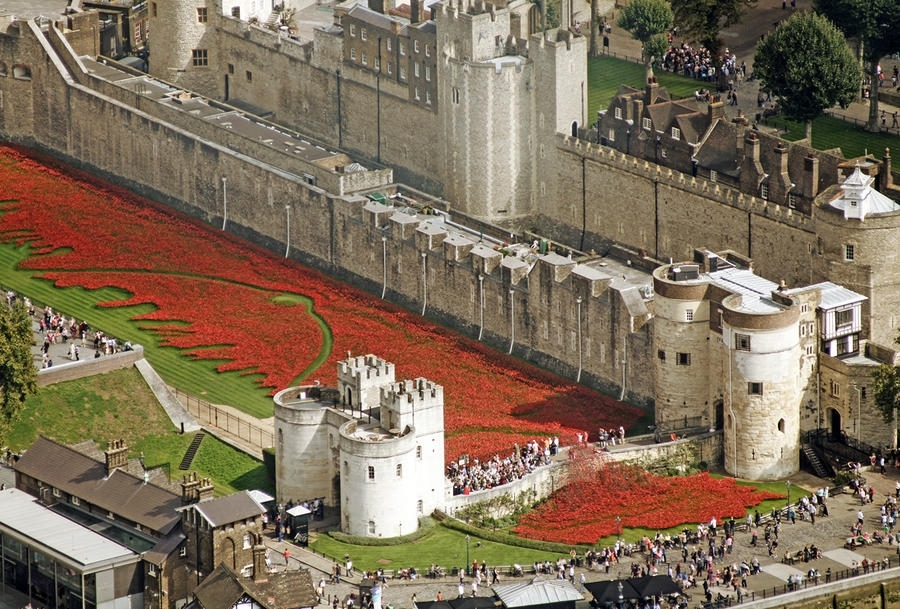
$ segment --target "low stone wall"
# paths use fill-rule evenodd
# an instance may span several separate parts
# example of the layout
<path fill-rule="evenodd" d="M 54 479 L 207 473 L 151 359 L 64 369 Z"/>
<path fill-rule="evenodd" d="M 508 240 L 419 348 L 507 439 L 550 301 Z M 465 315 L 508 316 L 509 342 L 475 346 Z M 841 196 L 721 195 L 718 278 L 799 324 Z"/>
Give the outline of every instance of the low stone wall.
<path fill-rule="evenodd" d="M 566 483 L 568 460 L 568 449 L 562 449 L 559 454 L 564 457 L 548 466 L 541 467 L 524 477 L 511 483 L 495 488 L 473 492 L 467 495 L 455 495 L 448 497 L 443 511 L 451 516 L 464 507 L 493 499 L 501 495 L 508 495 L 516 499 L 525 492 L 534 491 L 534 500 L 544 499 Z M 606 454 L 612 459 L 619 461 L 634 461 L 647 462 L 666 457 L 681 449 L 687 444 L 692 445 L 696 452 L 698 461 L 721 462 L 723 454 L 723 434 L 720 430 L 698 436 L 656 444 L 652 443 L 652 437 L 635 438 L 626 444 L 614 447 Z"/>
<path fill-rule="evenodd" d="M 38 370 L 37 381 L 39 386 L 51 385 L 59 382 L 73 380 L 133 366 L 136 362 L 144 357 L 143 348 L 139 344 L 129 351 L 107 356 L 55 364 L 49 368 Z"/>

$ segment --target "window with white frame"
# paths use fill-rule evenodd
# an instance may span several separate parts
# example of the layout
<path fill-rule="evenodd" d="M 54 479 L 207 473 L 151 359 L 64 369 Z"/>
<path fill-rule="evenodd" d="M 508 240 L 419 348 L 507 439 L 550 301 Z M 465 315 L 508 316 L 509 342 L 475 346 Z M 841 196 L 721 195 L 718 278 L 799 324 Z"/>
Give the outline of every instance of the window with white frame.
<path fill-rule="evenodd" d="M 642 118 L 642 125 L 643 129 L 647 130 L 651 130 L 652 128 L 652 122 L 650 118 L 646 117 Z"/>
<path fill-rule="evenodd" d="M 735 333 L 735 349 L 743 351 L 751 351 L 751 345 L 750 336 L 746 334 Z"/>
<path fill-rule="evenodd" d="M 856 250 L 854 244 L 844 244 L 844 261 L 855 261 L 855 254 Z"/>
<path fill-rule="evenodd" d="M 692 309 L 686 309 L 685 312 L 685 321 L 690 322 L 694 321 L 694 310 Z"/>
<path fill-rule="evenodd" d="M 763 200 L 768 200 L 768 196 L 769 190 L 768 185 L 766 182 L 762 182 L 760 186 L 760 198 L 765 199 Z"/>
<path fill-rule="evenodd" d="M 679 140 L 681 136 L 680 128 L 676 127 L 672 127 L 671 130 L 671 135 L 672 139 L 674 139 Z"/>
<path fill-rule="evenodd" d="M 349 32 L 351 37 L 355 37 L 356 35 L 356 27 L 354 24 L 350 24 L 349 27 Z"/>
<path fill-rule="evenodd" d="M 360 30 L 360 37 L 363 41 L 367 40 L 367 30 L 365 27 L 361 27 Z"/>
<path fill-rule="evenodd" d="M 622 111 L 621 107 L 616 107 L 614 110 L 614 115 L 616 119 L 622 119 Z"/>

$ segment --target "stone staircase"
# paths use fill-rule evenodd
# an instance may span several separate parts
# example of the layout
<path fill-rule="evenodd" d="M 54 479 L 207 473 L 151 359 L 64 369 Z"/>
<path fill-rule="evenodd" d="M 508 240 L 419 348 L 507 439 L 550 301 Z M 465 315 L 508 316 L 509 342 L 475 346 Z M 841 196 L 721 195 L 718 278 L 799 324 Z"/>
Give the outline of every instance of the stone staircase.
<path fill-rule="evenodd" d="M 195 435 L 191 443 L 186 452 L 184 457 L 179 466 L 179 470 L 188 470 L 190 467 L 203 439 L 205 436 L 205 432 L 197 432 Z"/>
<path fill-rule="evenodd" d="M 801 443 L 801 449 L 802 455 L 819 478 L 828 479 L 833 477 L 834 473 L 830 465 L 820 457 L 811 444 Z"/>

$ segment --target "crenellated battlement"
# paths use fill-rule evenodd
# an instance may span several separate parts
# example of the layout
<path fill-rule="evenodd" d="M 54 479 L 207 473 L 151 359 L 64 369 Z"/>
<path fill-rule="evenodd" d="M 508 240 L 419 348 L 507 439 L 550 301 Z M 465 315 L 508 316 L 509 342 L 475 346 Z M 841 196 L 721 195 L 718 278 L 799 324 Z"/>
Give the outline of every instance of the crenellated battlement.
<path fill-rule="evenodd" d="M 798 229 L 812 232 L 814 228 L 810 216 L 789 207 L 746 194 L 737 189 L 702 177 L 694 176 L 633 156 L 620 152 L 613 148 L 590 142 L 564 134 L 557 134 L 557 143 L 561 150 L 590 160 L 606 166 L 630 173 L 640 178 L 654 182 L 660 185 L 693 194 L 706 199 L 712 200 L 735 209 L 772 219 Z"/>
<path fill-rule="evenodd" d="M 403 380 L 381 388 L 382 403 L 386 402 L 403 407 L 404 403 L 414 408 L 428 408 L 438 404 L 443 405 L 443 387 L 424 378 L 411 379 Z"/>

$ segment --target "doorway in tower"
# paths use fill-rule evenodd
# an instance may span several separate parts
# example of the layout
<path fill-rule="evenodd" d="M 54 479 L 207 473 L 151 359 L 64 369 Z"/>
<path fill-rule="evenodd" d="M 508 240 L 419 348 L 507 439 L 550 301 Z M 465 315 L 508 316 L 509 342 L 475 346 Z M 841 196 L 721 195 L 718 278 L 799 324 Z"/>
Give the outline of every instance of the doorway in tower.
<path fill-rule="evenodd" d="M 830 408 L 828 420 L 829 420 L 829 436 L 832 441 L 840 442 L 845 440 L 845 435 L 842 428 L 842 418 L 840 412 L 834 408 Z"/>
<path fill-rule="evenodd" d="M 345 404 L 351 407 L 351 411 L 352 410 L 353 402 L 352 393 L 352 389 L 348 387 L 349 388 L 346 388 Z"/>
<path fill-rule="evenodd" d="M 714 426 L 716 430 L 721 430 L 724 426 L 724 404 L 722 399 L 714 401 Z"/>

